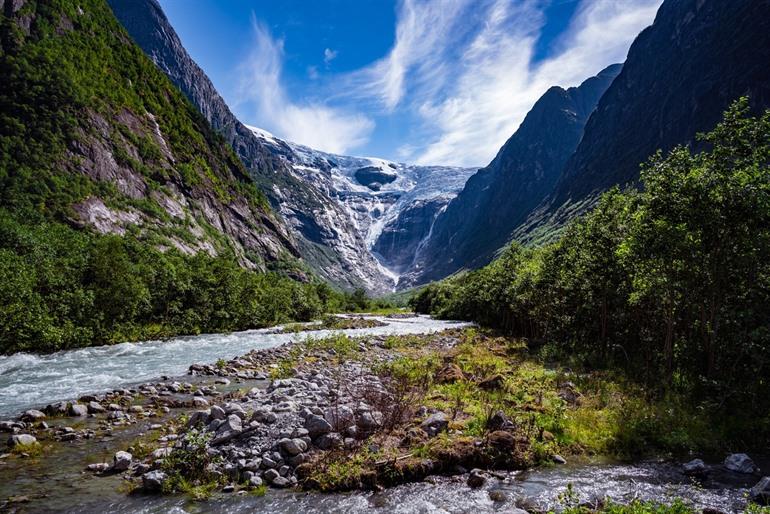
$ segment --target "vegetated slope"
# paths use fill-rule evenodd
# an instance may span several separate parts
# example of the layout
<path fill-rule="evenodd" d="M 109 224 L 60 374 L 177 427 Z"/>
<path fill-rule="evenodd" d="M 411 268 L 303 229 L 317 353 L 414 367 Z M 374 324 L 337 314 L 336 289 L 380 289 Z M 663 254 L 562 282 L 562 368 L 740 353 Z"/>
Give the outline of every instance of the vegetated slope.
<path fill-rule="evenodd" d="M 544 355 L 561 357 L 582 366 L 619 368 L 660 394 L 687 395 L 672 408 L 683 413 L 675 420 L 687 430 L 681 434 L 647 434 L 652 439 L 672 441 L 682 451 L 699 442 L 687 438 L 717 431 L 722 448 L 726 440 L 765 449 L 770 439 L 768 420 L 770 351 L 770 109 L 760 118 L 750 118 L 748 103 L 744 98 L 728 110 L 722 123 L 699 140 L 707 150 L 697 153 L 680 146 L 664 157 L 656 155 L 641 172 L 642 191 L 605 192 L 597 206 L 569 224 L 558 241 L 535 250 L 514 245 L 488 266 L 423 288 L 412 303 L 416 310 L 454 319 L 470 319 L 546 345 Z M 708 427 L 693 425 L 686 409 L 708 416 Z M 658 423 L 672 414 L 663 411 L 651 414 L 651 422 Z M 637 427 L 643 434 L 649 427 Z"/>
<path fill-rule="evenodd" d="M 568 88 L 552 87 L 537 101 L 518 129 L 500 150 L 493 161 L 470 178 L 458 196 L 452 200 L 433 225 L 430 236 L 416 257 L 412 268 L 401 284 L 407 286 L 443 278 L 463 268 L 474 268 L 486 264 L 509 240 L 514 229 L 523 222 L 527 214 L 551 192 L 567 160 L 577 147 L 582 135 L 585 124 L 600 98 L 620 71 L 622 65 L 616 64 L 607 68 L 577 87 Z"/>
<path fill-rule="evenodd" d="M 259 326 L 277 318 L 306 317 L 319 309 L 314 285 L 301 286 L 285 278 L 257 274 L 243 269 L 282 270 L 304 278 L 292 239 L 271 212 L 267 201 L 226 142 L 129 38 L 103 0 L 5 0 L 0 25 L 0 237 L 0 352 L 22 349 L 47 350 L 150 335 Z"/>
<path fill-rule="evenodd" d="M 729 104 L 738 96 L 748 95 L 755 111 L 770 106 L 770 0 L 666 0 L 660 8 L 653 25 L 644 30 L 632 44 L 622 71 L 603 96 L 587 124 L 580 144 L 568 163 L 551 196 L 533 212 L 515 234 L 518 240 L 536 240 L 542 233 L 551 231 L 595 202 L 599 193 L 615 185 L 634 184 L 639 176 L 639 165 L 658 149 L 667 151 L 679 144 L 695 143 L 695 133 L 712 128 Z"/>
<path fill-rule="evenodd" d="M 108 0 L 114 13 L 137 43 L 156 64 L 188 97 L 218 132 L 222 134 L 245 164 L 256 182 L 268 197 L 272 206 L 281 213 L 291 228 L 304 259 L 321 276 L 346 289 L 362 286 L 371 292 L 383 292 L 392 289 L 392 280 L 370 252 L 348 212 L 334 199 L 333 193 L 316 184 L 322 177 L 309 179 L 296 172 L 292 164 L 302 161 L 287 144 L 268 145 L 234 116 L 207 76 L 189 55 L 156 0 Z"/>

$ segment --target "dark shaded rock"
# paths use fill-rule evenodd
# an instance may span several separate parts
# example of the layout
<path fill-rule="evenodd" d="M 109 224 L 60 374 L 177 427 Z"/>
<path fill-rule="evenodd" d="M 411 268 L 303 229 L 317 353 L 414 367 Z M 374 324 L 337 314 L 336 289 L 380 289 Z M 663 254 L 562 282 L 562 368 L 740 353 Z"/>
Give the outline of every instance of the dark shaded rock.
<path fill-rule="evenodd" d="M 441 412 L 437 412 L 431 415 L 420 424 L 420 428 L 430 437 L 433 437 L 446 430 L 448 426 L 448 421 L 445 413 Z"/>
<path fill-rule="evenodd" d="M 479 388 L 489 391 L 502 389 L 504 385 L 504 377 L 498 374 L 487 378 L 483 380 L 478 384 Z"/>
<path fill-rule="evenodd" d="M 749 495 L 750 500 L 760 505 L 766 506 L 770 506 L 770 476 L 764 476 L 757 484 L 751 488 Z"/>
<path fill-rule="evenodd" d="M 685 475 L 692 476 L 700 477 L 705 476 L 708 472 L 708 468 L 703 460 L 699 459 L 694 459 L 682 465 L 682 470 Z"/>
<path fill-rule="evenodd" d="M 728 455 L 723 464 L 726 469 L 739 473 L 750 474 L 756 472 L 758 469 L 752 459 L 747 455 L 742 453 Z"/>
<path fill-rule="evenodd" d="M 486 478 L 483 474 L 480 469 L 473 469 L 470 473 L 467 482 L 468 486 L 472 488 L 479 488 L 483 486 L 486 482 Z"/>
<path fill-rule="evenodd" d="M 158 493 L 162 491 L 163 485 L 166 481 L 168 477 L 164 472 L 157 470 L 151 471 L 142 475 L 142 485 L 145 492 Z"/>

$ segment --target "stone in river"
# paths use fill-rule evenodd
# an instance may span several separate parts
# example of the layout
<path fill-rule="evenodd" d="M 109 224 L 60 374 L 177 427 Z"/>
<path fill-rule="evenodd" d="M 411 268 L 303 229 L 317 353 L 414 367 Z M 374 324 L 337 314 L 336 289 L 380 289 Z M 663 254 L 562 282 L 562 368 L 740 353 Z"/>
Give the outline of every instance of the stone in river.
<path fill-rule="evenodd" d="M 124 471 L 129 468 L 133 458 L 131 454 L 127 452 L 123 451 L 118 451 L 114 456 L 112 469 L 115 471 Z"/>
<path fill-rule="evenodd" d="M 694 459 L 682 465 L 684 466 L 682 468 L 684 474 L 690 476 L 703 476 L 707 474 L 708 468 L 702 459 Z"/>
<path fill-rule="evenodd" d="M 39 410 L 31 409 L 25 412 L 21 417 L 21 420 L 27 422 L 32 422 L 40 420 L 45 418 L 45 414 Z"/>
<path fill-rule="evenodd" d="M 747 455 L 742 453 L 737 454 L 732 454 L 727 457 L 724 462 L 724 467 L 729 470 L 740 473 L 750 474 L 754 473 L 758 469 L 751 458 Z"/>
<path fill-rule="evenodd" d="M 479 469 L 473 469 L 470 473 L 467 482 L 468 486 L 472 488 L 479 488 L 483 486 L 486 482 L 486 478 Z"/>
<path fill-rule="evenodd" d="M 159 492 L 162 490 L 164 482 L 167 480 L 167 476 L 164 472 L 155 470 L 157 471 L 151 471 L 142 475 L 142 482 L 144 490 L 148 492 Z"/>

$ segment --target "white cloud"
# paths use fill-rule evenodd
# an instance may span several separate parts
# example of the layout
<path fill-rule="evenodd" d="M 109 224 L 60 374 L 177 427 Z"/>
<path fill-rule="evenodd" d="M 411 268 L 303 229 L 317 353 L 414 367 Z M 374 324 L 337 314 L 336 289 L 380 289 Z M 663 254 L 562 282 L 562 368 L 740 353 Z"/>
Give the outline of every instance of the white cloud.
<path fill-rule="evenodd" d="M 345 153 L 366 143 L 374 127 L 374 123 L 369 117 L 312 101 L 297 103 L 289 98 L 282 82 L 282 70 L 284 54 L 283 41 L 272 37 L 266 26 L 253 20 L 254 41 L 248 56 L 239 68 L 238 105 L 253 109 L 253 121 L 284 139 L 333 153 Z M 308 76 L 317 76 L 317 69 L 308 69 Z"/>
<path fill-rule="evenodd" d="M 544 21 L 541 2 L 526 0 L 403 0 L 399 8 L 395 45 L 386 57 L 344 78 L 344 93 L 359 102 L 368 97 L 374 100 L 389 114 L 398 109 L 418 115 L 420 141 L 399 142 L 399 156 L 425 164 L 485 165 L 516 129 L 537 99 L 552 85 L 573 86 L 612 63 L 624 61 L 628 47 L 639 32 L 652 22 L 661 0 L 583 0 L 570 25 L 558 42 L 558 49 L 544 60 L 534 63 L 532 58 Z M 411 155 L 404 155 L 405 148 L 412 150 Z"/>
<path fill-rule="evenodd" d="M 338 52 L 333 50 L 329 48 L 325 48 L 324 53 L 324 63 L 328 65 L 329 64 L 337 57 L 338 53 Z"/>

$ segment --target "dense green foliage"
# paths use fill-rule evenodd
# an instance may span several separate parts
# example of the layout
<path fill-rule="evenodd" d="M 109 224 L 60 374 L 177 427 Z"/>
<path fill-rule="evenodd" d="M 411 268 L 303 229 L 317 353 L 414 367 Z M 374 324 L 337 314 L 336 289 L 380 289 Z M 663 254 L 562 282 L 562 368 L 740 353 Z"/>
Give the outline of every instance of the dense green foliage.
<path fill-rule="evenodd" d="M 474 320 L 544 344 L 544 351 L 579 364 L 622 368 L 660 392 L 685 391 L 704 403 L 700 405 L 718 414 L 757 415 L 752 428 L 756 433 L 770 434 L 768 366 L 770 362 L 770 113 L 750 118 L 745 98 L 735 103 L 712 133 L 699 136 L 709 149 L 695 154 L 681 146 L 665 156 L 658 154 L 642 167 L 642 191 L 608 191 L 594 210 L 571 224 L 558 242 L 537 250 L 513 246 L 488 267 L 429 286 L 412 299 L 414 309 L 443 317 Z"/>
<path fill-rule="evenodd" d="M 19 351 L 52 351 L 81 346 L 153 337 L 262 327 L 291 320 L 309 320 L 326 311 L 339 309 L 344 297 L 324 283 L 303 284 L 277 274 L 262 274 L 241 268 L 233 258 L 213 258 L 203 254 L 185 256 L 175 251 L 161 252 L 132 238 L 115 236 L 97 236 L 56 223 L 43 223 L 33 226 L 22 224 L 0 212 L 0 353 Z"/>

